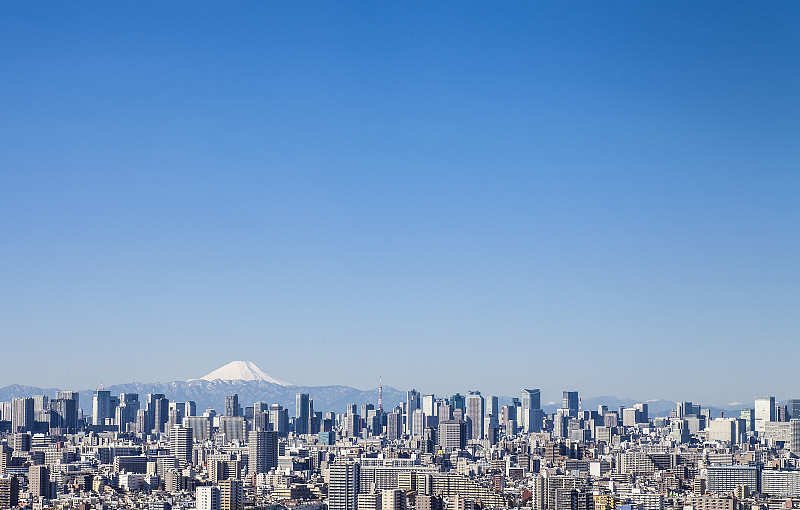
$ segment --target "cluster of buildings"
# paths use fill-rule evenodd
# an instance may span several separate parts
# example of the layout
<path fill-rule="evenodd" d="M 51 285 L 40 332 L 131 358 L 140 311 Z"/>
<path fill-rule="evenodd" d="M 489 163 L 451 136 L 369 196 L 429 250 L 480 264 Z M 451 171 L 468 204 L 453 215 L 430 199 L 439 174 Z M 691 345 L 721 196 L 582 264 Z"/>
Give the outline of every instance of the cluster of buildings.
<path fill-rule="evenodd" d="M 543 411 L 539 389 L 522 389 L 520 396 L 501 406 L 498 398 L 472 391 L 443 398 L 410 390 L 401 405 L 384 410 L 379 396 L 377 404 L 349 404 L 342 413 L 316 411 L 310 394 L 297 393 L 293 412 L 275 403 L 240 404 L 238 395 L 227 396 L 223 414 L 210 408 L 199 414 L 194 402 L 174 402 L 163 394 L 112 394 L 102 389 L 94 391 L 90 414 L 84 414 L 77 392 L 58 392 L 54 398 L 38 395 L 0 403 L 0 508 L 61 509 L 116 508 L 226 510 L 264 509 L 335 510 L 474 510 L 480 508 L 529 508 L 536 510 L 766 510 L 800 508 L 800 398 L 778 404 L 774 397 L 757 397 L 752 406 L 731 417 L 712 417 L 710 411 L 690 402 L 680 402 L 668 416 L 650 416 L 647 403 L 621 408 L 582 409 L 577 391 L 563 391 L 561 407 L 552 412 Z"/>

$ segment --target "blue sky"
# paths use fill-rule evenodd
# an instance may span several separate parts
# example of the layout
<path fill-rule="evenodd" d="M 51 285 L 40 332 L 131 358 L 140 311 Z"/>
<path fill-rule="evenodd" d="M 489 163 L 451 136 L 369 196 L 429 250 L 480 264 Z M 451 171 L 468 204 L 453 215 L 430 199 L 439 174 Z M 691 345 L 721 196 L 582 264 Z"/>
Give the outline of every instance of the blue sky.
<path fill-rule="evenodd" d="M 369 2 L 109 3 L 3 2 L 0 6 L 0 226 L 0 337 L 4 357 L 25 362 L 4 364 L 0 383 L 84 388 L 120 382 L 178 380 L 200 376 L 234 359 L 249 359 L 274 376 L 299 384 L 374 387 L 380 374 L 389 386 L 441 393 L 478 389 L 487 394 L 516 395 L 521 387 L 541 387 L 545 402 L 574 387 L 583 394 L 728 402 L 763 394 L 796 397 L 800 292 L 800 52 L 800 6 L 795 2 L 653 2 L 373 3 Z"/>

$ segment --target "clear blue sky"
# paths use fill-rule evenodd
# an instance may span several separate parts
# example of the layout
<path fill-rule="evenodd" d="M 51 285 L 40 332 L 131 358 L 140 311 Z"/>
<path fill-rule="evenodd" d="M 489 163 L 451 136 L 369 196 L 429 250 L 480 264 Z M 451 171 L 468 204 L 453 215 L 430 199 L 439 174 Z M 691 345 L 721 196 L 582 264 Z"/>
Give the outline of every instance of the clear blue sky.
<path fill-rule="evenodd" d="M 83 388 L 136 380 L 148 382 L 198 377 L 234 359 L 249 359 L 274 376 L 307 386 L 340 383 L 368 389 L 378 383 L 441 394 L 478 388 L 485 394 L 516 395 L 521 387 L 541 387 L 544 403 L 573 388 L 585 395 L 680 399 L 722 404 L 764 393 L 800 397 L 796 374 L 800 347 L 800 2 L 238 2 L 5 2 L 0 3 L 0 336 L 3 361 L 0 383 Z"/>

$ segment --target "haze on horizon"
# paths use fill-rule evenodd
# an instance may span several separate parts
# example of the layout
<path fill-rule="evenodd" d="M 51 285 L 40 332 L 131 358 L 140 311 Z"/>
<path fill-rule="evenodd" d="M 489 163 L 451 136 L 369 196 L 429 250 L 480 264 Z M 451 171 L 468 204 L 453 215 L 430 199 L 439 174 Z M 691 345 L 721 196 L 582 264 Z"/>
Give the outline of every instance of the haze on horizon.
<path fill-rule="evenodd" d="M 182 3 L 86 4 L 81 7 L 13 1 L 0 4 L 0 58 L 7 78 L 0 82 L 0 341 L 4 361 L 0 386 L 15 384 L 79 389 L 135 381 L 184 380 L 201 376 L 233 360 L 250 360 L 275 378 L 306 386 L 340 384 L 372 389 L 380 377 L 391 387 L 447 394 L 476 388 L 485 394 L 516 395 L 521 387 L 539 387 L 548 402 L 570 388 L 587 395 L 721 403 L 752 400 L 753 396 L 799 397 L 794 362 L 800 355 L 800 199 L 800 36 L 797 3 L 531 4 L 244 3 L 236 6 Z"/>

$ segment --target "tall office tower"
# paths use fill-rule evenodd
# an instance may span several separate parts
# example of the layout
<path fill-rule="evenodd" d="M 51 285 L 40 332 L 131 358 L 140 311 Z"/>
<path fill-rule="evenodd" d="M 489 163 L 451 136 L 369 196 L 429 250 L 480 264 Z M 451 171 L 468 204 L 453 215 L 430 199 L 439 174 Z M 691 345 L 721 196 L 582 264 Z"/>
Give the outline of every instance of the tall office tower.
<path fill-rule="evenodd" d="M 38 498 L 40 497 L 50 499 L 52 496 L 50 489 L 50 473 L 48 467 L 44 465 L 33 465 L 28 468 L 28 493 L 34 498 Z"/>
<path fill-rule="evenodd" d="M 208 440 L 211 437 L 212 423 L 210 418 L 205 416 L 186 416 L 183 421 L 183 425 L 184 427 L 192 430 L 192 438 L 200 442 Z"/>
<path fill-rule="evenodd" d="M 499 404 L 499 398 L 496 396 L 489 396 L 487 402 L 487 414 L 492 416 L 499 420 L 499 411 L 500 413 Z"/>
<path fill-rule="evenodd" d="M 568 410 L 568 416 L 571 418 L 577 418 L 578 414 L 579 402 L 578 391 L 564 391 L 562 401 L 562 408 Z"/>
<path fill-rule="evenodd" d="M 443 451 L 448 452 L 455 450 L 462 450 L 466 448 L 467 433 L 465 421 L 460 420 L 439 420 L 437 440 L 439 446 Z"/>
<path fill-rule="evenodd" d="M 220 489 L 215 486 L 201 486 L 196 488 L 196 510 L 220 510 Z"/>
<path fill-rule="evenodd" d="M 258 412 L 254 412 L 253 420 L 253 424 L 252 426 L 253 430 L 272 430 L 269 417 L 270 417 L 270 413 L 267 411 L 260 411 Z"/>
<path fill-rule="evenodd" d="M 18 505 L 19 497 L 19 483 L 16 476 L 4 476 L 0 478 L 0 509 L 8 509 L 16 507 Z"/>
<path fill-rule="evenodd" d="M 536 432 L 541 431 L 541 422 L 537 425 L 533 411 L 536 410 L 541 409 L 540 400 L 540 389 L 522 389 L 521 394 L 521 416 L 518 417 L 519 425 L 525 433 Z"/>
<path fill-rule="evenodd" d="M 33 395 L 34 405 L 34 414 L 38 411 L 49 410 L 49 404 L 50 398 L 46 395 Z"/>
<path fill-rule="evenodd" d="M 422 396 L 422 408 L 423 412 L 427 417 L 438 416 L 438 407 L 436 399 L 434 394 L 427 394 Z"/>
<path fill-rule="evenodd" d="M 402 415 L 398 412 L 392 412 L 387 415 L 387 439 L 390 441 L 399 440 L 402 436 Z"/>
<path fill-rule="evenodd" d="M 80 407 L 80 396 L 78 391 L 59 391 L 55 394 L 57 399 L 68 400 L 73 403 L 64 404 L 64 408 L 68 414 L 64 417 L 66 425 L 66 427 L 70 433 L 77 432 L 78 424 L 78 415 Z"/>
<path fill-rule="evenodd" d="M 255 413 L 264 412 L 268 412 L 269 410 L 269 404 L 262 402 L 258 401 L 260 402 L 255 402 L 253 406 L 254 414 L 255 416 Z"/>
<path fill-rule="evenodd" d="M 197 416 L 196 405 L 195 401 L 187 401 L 185 404 L 185 415 L 188 416 Z"/>
<path fill-rule="evenodd" d="M 163 426 L 167 423 L 169 414 L 169 401 L 164 394 L 148 394 L 146 397 L 146 407 L 149 423 L 149 427 L 146 433 L 159 433 L 163 430 Z"/>
<path fill-rule="evenodd" d="M 273 468 L 277 468 L 278 464 L 278 434 L 274 431 L 259 430 L 250 433 L 248 445 L 248 474 L 267 473 Z"/>
<path fill-rule="evenodd" d="M 470 391 L 466 398 L 466 415 L 471 423 L 471 431 L 468 429 L 468 437 L 472 439 L 479 440 L 484 438 L 484 426 L 485 404 L 485 400 L 478 391 Z"/>
<path fill-rule="evenodd" d="M 102 426 L 106 424 L 106 419 L 114 417 L 111 413 L 110 391 L 106 390 L 97 390 L 93 393 L 92 412 L 92 425 L 98 426 Z"/>
<path fill-rule="evenodd" d="M 465 410 L 465 397 L 460 394 L 461 393 L 456 393 L 450 397 L 450 405 L 453 411 L 457 409 Z"/>
<path fill-rule="evenodd" d="M 140 408 L 139 397 L 138 393 L 121 393 L 119 397 L 119 405 L 115 414 L 115 421 L 121 432 L 125 432 L 128 424 L 133 424 L 135 422 L 137 414 Z"/>
<path fill-rule="evenodd" d="M 225 416 L 232 417 L 239 416 L 239 410 L 238 393 L 230 396 L 226 396 L 225 403 Z"/>
<path fill-rule="evenodd" d="M 644 403 L 636 404 L 635 403 L 634 407 L 638 412 L 638 423 L 648 423 L 649 421 L 648 408 L 648 404 Z"/>
<path fill-rule="evenodd" d="M 453 410 L 452 406 L 448 403 L 443 403 L 438 406 L 438 416 L 439 420 L 448 420 L 453 419 Z"/>
<path fill-rule="evenodd" d="M 800 399 L 787 399 L 787 412 L 789 420 L 794 419 L 800 419 Z"/>
<path fill-rule="evenodd" d="M 184 427 L 180 425 L 174 425 L 170 431 L 170 455 L 178 459 L 182 468 L 191 464 L 192 460 L 193 436 L 193 432 L 192 428 Z"/>
<path fill-rule="evenodd" d="M 241 480 L 228 479 L 219 482 L 220 498 L 220 510 L 243 510 L 244 506 L 243 485 Z M 239 418 L 237 417 L 229 417 L 232 418 Z"/>
<path fill-rule="evenodd" d="M 762 433 L 765 431 L 765 422 L 772 422 L 776 421 L 776 417 L 775 398 L 771 396 L 756 397 L 754 406 L 755 412 L 755 427 L 757 432 Z"/>
<path fill-rule="evenodd" d="M 245 441 L 246 437 L 246 427 L 244 417 L 232 417 L 222 416 L 219 420 L 219 432 L 223 434 L 226 442 L 237 441 L 241 443 Z"/>
<path fill-rule="evenodd" d="M 755 410 L 751 408 L 745 408 L 740 411 L 740 419 L 745 420 L 745 429 L 749 434 L 755 431 Z"/>
<path fill-rule="evenodd" d="M 328 510 L 357 510 L 357 498 L 359 490 L 360 476 L 360 466 L 356 463 L 338 461 L 330 466 L 328 492 Z"/>
<path fill-rule="evenodd" d="M 278 404 L 272 404 L 270 407 L 270 422 L 273 430 L 278 432 L 279 437 L 287 437 L 289 428 L 289 424 L 288 409 L 285 409 Z"/>
<path fill-rule="evenodd" d="M 300 435 L 309 434 L 309 425 L 311 413 L 309 399 L 309 395 L 304 393 L 297 393 L 296 398 L 295 434 Z"/>
<path fill-rule="evenodd" d="M 75 402 L 67 399 L 56 398 L 51 400 L 50 404 L 52 415 L 51 429 L 55 429 L 50 433 L 58 435 L 66 433 L 72 433 L 76 432 L 76 426 L 70 427 L 70 418 L 77 416 L 74 408 Z"/>
<path fill-rule="evenodd" d="M 421 408 L 421 400 L 419 392 L 414 389 L 412 389 L 407 392 L 407 396 L 405 410 L 405 430 L 406 434 L 411 435 L 413 432 L 413 412 Z"/>
<path fill-rule="evenodd" d="M 33 398 L 27 397 L 29 398 L 14 398 L 12 401 L 12 433 L 33 431 L 34 425 L 34 403 Z"/>
<path fill-rule="evenodd" d="M 794 418 L 789 421 L 789 447 L 791 452 L 795 454 L 800 454 L 800 419 Z"/>
<path fill-rule="evenodd" d="M 416 409 L 411 416 L 411 435 L 416 438 L 422 438 L 425 426 L 425 416 L 422 409 Z"/>

